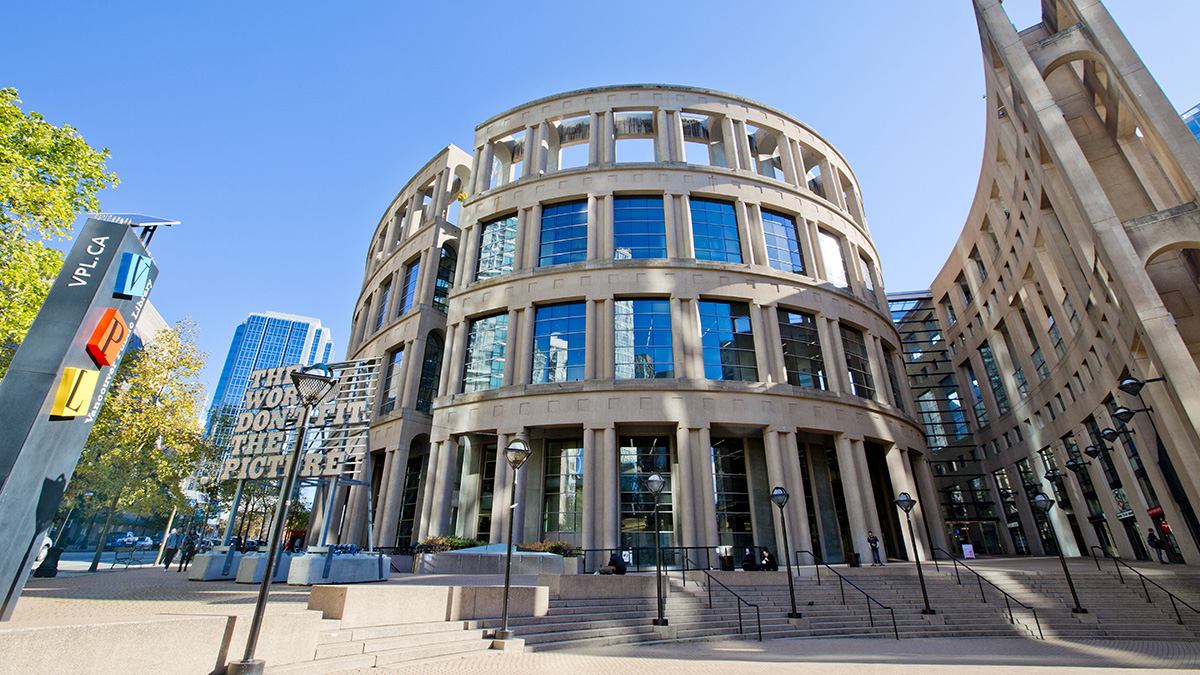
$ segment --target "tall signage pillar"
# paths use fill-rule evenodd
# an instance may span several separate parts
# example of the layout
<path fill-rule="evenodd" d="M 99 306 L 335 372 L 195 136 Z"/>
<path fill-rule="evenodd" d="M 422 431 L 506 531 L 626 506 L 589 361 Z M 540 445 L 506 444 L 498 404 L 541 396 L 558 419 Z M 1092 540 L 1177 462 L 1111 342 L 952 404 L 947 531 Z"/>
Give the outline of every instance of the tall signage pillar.
<path fill-rule="evenodd" d="M 0 543 L 0 588 L 3 592 L 0 620 L 10 619 L 44 535 L 48 531 L 128 341 L 157 275 L 157 268 L 145 248 L 155 227 L 177 223 L 138 215 L 102 215 L 89 219 L 80 233 L 45 301 L 0 384 Z"/>

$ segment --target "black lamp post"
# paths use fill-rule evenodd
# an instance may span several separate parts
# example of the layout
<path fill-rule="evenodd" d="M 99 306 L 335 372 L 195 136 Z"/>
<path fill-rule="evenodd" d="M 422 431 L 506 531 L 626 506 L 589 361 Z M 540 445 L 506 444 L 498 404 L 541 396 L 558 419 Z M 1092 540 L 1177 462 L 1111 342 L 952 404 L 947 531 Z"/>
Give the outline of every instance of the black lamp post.
<path fill-rule="evenodd" d="M 228 675 L 262 675 L 266 662 L 254 657 L 281 537 L 294 488 L 304 445 L 310 408 L 323 399 L 336 385 L 337 379 L 331 368 L 322 363 L 292 373 L 291 377 L 298 398 L 302 404 L 302 410 L 296 433 L 296 441 L 287 470 L 287 475 L 281 480 L 280 491 L 269 536 L 269 546 L 264 565 L 263 577 L 248 634 L 246 646 L 242 660 L 231 662 L 228 667 Z"/>
<path fill-rule="evenodd" d="M 668 620 L 664 617 L 665 605 L 662 580 L 662 563 L 661 540 L 659 529 L 659 496 L 665 486 L 666 481 L 660 474 L 654 473 L 645 480 L 646 486 L 654 498 L 654 513 L 653 517 L 656 552 L 656 584 L 658 617 L 651 622 L 656 626 L 668 626 Z"/>
<path fill-rule="evenodd" d="M 1037 494 L 1030 500 L 1033 506 L 1046 516 L 1047 525 L 1054 537 L 1060 560 L 1075 606 L 1072 608 L 1072 612 L 1078 614 L 1086 614 L 1087 610 L 1081 607 L 1065 558 L 1062 552 L 1062 547 L 1053 524 L 1049 517 L 1049 511 L 1056 502 L 1044 494 Z"/>
<path fill-rule="evenodd" d="M 911 520 L 910 513 L 916 504 L 916 500 L 908 492 L 902 492 L 894 502 L 905 512 L 914 556 L 925 607 L 921 610 L 922 614 L 933 615 L 937 612 L 930 607 L 926 586 L 920 562 L 920 557 L 914 530 Z"/>
<path fill-rule="evenodd" d="M 772 490 L 771 497 L 774 504 L 779 508 L 781 528 L 783 533 L 783 543 L 785 554 L 791 611 L 787 616 L 796 619 L 802 618 L 801 613 L 797 611 L 796 602 L 790 557 L 790 548 L 788 542 L 784 508 L 790 497 L 786 489 L 782 487 L 776 487 Z"/>
<path fill-rule="evenodd" d="M 520 439 L 514 439 L 504 450 L 505 458 L 513 471 L 508 528 L 507 551 L 504 592 L 502 608 L 502 628 L 496 632 L 494 638 L 498 640 L 509 640 L 513 638 L 513 632 L 507 627 L 510 590 L 511 586 L 511 569 L 517 486 L 517 476 L 520 469 L 526 462 L 532 453 L 528 443 Z"/>

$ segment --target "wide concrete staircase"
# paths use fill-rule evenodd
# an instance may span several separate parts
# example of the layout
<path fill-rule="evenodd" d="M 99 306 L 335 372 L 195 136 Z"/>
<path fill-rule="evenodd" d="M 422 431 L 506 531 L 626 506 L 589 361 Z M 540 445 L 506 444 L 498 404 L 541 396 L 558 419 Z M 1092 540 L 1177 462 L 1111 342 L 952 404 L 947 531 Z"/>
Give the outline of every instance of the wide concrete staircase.
<path fill-rule="evenodd" d="M 267 667 L 266 672 L 272 675 L 312 675 L 379 666 L 394 666 L 454 659 L 489 652 L 491 640 L 476 622 L 466 621 L 414 623 L 343 629 L 339 620 L 325 619 L 319 636 L 315 659 L 304 663 L 275 667 Z"/>

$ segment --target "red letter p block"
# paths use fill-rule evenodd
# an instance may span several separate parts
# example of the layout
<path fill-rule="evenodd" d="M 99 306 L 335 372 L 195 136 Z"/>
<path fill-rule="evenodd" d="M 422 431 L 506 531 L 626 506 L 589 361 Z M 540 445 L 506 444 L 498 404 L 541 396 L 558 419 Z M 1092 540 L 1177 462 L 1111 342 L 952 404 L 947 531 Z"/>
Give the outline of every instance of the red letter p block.
<path fill-rule="evenodd" d="M 127 324 L 117 309 L 111 308 L 106 310 L 98 325 L 92 334 L 87 344 L 87 352 L 98 366 L 110 366 L 114 364 L 128 335 L 128 328 Z"/>

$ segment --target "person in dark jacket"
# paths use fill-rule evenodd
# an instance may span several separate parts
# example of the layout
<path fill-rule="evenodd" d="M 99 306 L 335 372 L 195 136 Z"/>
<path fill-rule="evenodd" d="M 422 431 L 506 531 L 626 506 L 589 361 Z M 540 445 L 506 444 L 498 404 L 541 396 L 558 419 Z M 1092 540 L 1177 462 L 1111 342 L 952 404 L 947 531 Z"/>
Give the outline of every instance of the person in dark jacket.
<path fill-rule="evenodd" d="M 1169 564 L 1168 561 L 1164 557 L 1164 552 L 1166 545 L 1162 538 L 1157 535 L 1153 528 L 1150 528 L 1146 538 L 1147 544 L 1156 552 L 1159 562 L 1163 564 Z"/>
<path fill-rule="evenodd" d="M 742 562 L 742 568 L 746 571 L 754 571 L 758 570 L 758 563 L 756 558 L 752 549 L 747 549 Z"/>
<path fill-rule="evenodd" d="M 759 570 L 768 571 L 778 571 L 779 567 L 778 562 L 771 553 L 769 549 L 764 549 L 762 560 L 759 564 Z"/>
<path fill-rule="evenodd" d="M 625 575 L 627 571 L 627 566 L 623 558 L 615 552 L 610 557 L 610 558 L 606 566 L 613 568 L 613 574 L 620 575 Z"/>
<path fill-rule="evenodd" d="M 177 573 L 187 569 L 195 555 L 198 545 L 198 535 L 193 533 L 184 536 L 184 542 L 180 551 L 180 558 Z"/>

